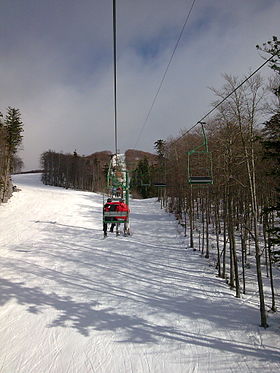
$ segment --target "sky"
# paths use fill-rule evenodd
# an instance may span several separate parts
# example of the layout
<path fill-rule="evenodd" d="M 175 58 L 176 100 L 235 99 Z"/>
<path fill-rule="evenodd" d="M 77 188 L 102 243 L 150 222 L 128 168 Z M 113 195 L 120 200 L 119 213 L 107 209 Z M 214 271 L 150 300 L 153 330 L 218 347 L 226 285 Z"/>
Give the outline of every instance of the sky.
<path fill-rule="evenodd" d="M 280 0 L 196 0 L 188 21 L 151 112 L 146 119 L 190 8 L 194 0 L 116 0 L 117 12 L 117 106 L 118 148 L 121 153 L 133 148 L 154 153 L 154 141 L 177 136 L 192 126 L 210 109 L 215 97 L 209 87 L 221 88 L 224 82 L 223 73 L 243 77 L 263 63 L 262 57 L 255 46 L 271 39 L 273 35 L 279 36 Z M 20 154 L 27 170 L 39 167 L 40 154 L 49 149 L 66 153 L 76 150 L 81 156 L 104 150 L 115 151 L 114 125 L 112 0 L 0 0 L 0 111 L 5 115 L 8 106 L 19 108 L 24 126 L 23 148 Z M 261 73 L 269 76 L 269 68 L 265 67 Z"/>

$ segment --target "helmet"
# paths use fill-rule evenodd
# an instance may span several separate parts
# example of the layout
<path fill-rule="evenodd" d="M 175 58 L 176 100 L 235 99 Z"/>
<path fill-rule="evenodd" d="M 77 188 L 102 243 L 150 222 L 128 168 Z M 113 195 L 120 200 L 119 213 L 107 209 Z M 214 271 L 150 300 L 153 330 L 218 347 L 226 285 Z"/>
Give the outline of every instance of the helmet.
<path fill-rule="evenodd" d="M 113 199 L 109 198 L 108 197 L 107 202 L 112 202 L 112 200 Z"/>

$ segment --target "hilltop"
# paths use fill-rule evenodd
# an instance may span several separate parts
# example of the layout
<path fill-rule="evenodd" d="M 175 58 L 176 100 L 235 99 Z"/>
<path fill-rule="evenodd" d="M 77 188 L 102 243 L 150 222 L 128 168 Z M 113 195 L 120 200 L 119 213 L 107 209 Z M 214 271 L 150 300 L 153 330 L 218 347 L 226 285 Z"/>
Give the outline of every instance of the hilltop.
<path fill-rule="evenodd" d="M 134 149 L 129 149 L 125 151 L 125 154 L 126 162 L 128 170 L 133 170 L 137 167 L 137 163 L 145 158 L 147 158 L 150 164 L 155 164 L 157 161 L 157 155 L 152 153 Z M 95 161 L 93 162 L 98 162 L 101 166 L 102 167 L 109 163 L 111 158 L 113 154 L 111 151 L 105 150 L 103 151 L 95 152 L 87 156 L 86 158 L 93 160 Z"/>

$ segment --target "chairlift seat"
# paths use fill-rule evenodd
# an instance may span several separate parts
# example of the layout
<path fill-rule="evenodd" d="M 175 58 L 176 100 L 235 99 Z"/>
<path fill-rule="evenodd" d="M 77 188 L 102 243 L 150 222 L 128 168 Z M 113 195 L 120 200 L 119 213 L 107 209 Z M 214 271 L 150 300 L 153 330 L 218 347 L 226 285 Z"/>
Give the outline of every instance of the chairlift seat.
<path fill-rule="evenodd" d="M 212 177 L 208 176 L 190 176 L 189 179 L 189 183 L 192 184 L 213 184 L 213 181 Z"/>
<path fill-rule="evenodd" d="M 107 223 L 109 222 L 112 223 L 121 223 L 128 222 L 129 217 L 129 213 L 127 212 L 110 211 L 106 212 L 104 210 L 103 215 L 103 221 Z"/>

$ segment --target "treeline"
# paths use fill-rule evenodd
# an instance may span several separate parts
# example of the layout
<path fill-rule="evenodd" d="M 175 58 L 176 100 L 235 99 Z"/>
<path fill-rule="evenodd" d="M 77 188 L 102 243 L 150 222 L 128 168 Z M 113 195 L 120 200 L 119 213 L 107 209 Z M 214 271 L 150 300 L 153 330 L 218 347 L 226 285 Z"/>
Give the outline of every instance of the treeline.
<path fill-rule="evenodd" d="M 279 262 L 280 252 L 280 89 L 280 43 L 274 36 L 273 41 L 263 45 L 262 50 L 274 55 L 271 66 L 276 73 L 269 85 L 269 90 L 275 95 L 268 99 L 266 86 L 258 74 L 237 89 L 243 80 L 225 74 L 225 84 L 220 90 L 212 89 L 218 100 L 213 105 L 223 100 L 231 92 L 235 92 L 217 108 L 215 116 L 203 124 L 206 134 L 205 138 L 199 124 L 194 132 L 165 142 L 160 139 L 161 148 L 158 156 L 160 167 L 166 186 L 161 196 L 162 202 L 168 211 L 174 213 L 185 230 L 185 235 L 189 238 L 188 247 L 199 249 L 202 255 L 215 261 L 218 275 L 226 280 L 238 298 L 247 291 L 247 274 L 250 263 L 249 258 L 254 255 L 262 326 L 267 327 L 267 310 L 276 311 L 276 305 L 273 275 L 273 264 Z M 197 185 L 189 183 L 190 175 L 204 176 L 209 181 L 213 177 L 213 184 Z M 264 274 L 270 281 L 270 294 L 271 303 L 267 304 L 263 283 Z M 260 130 L 259 124 L 264 113 L 271 113 L 269 118 Z M 150 185 L 158 183 L 157 178 L 151 178 Z"/>
<path fill-rule="evenodd" d="M 44 184 L 67 188 L 91 191 L 95 191 L 107 192 L 107 174 L 109 165 L 112 155 L 110 151 L 97 152 L 89 156 L 79 156 L 75 150 L 72 154 L 66 154 L 49 150 L 41 155 L 42 180 Z M 150 184 L 151 179 L 157 172 L 157 165 L 156 156 L 152 154 L 130 149 L 125 153 L 127 166 L 130 176 L 130 181 L 131 191 L 134 197 L 139 198 L 145 198 L 154 196 L 157 190 L 154 186 Z M 135 159 L 143 158 L 139 162 Z M 148 154 L 149 159 L 144 155 Z"/>
<path fill-rule="evenodd" d="M 19 172 L 23 166 L 23 162 L 17 154 L 17 152 L 22 142 L 23 124 L 21 120 L 21 115 L 19 109 L 8 107 L 5 117 L 0 112 L 0 202 L 6 202 L 10 197 L 12 193 L 11 173 L 15 172 Z"/>
<path fill-rule="evenodd" d="M 108 163 L 101 162 L 97 157 L 87 157 L 78 155 L 76 151 L 72 154 L 66 154 L 55 152 L 50 150 L 41 154 L 41 166 L 43 170 L 42 177 L 42 182 L 47 185 L 51 185 L 61 187 L 81 190 L 94 191 L 103 191 L 106 184 L 106 178 L 108 166 Z M 110 157 L 108 153 L 108 162 L 109 162 Z"/>
<path fill-rule="evenodd" d="M 157 196 L 159 197 L 163 196 L 162 191 L 163 191 L 162 187 L 165 183 L 166 179 L 166 160 L 164 156 L 165 146 L 164 140 L 160 139 L 153 144 L 157 154 L 157 159 L 149 159 L 145 157 L 139 161 L 134 170 L 131 171 L 131 180 L 130 185 L 133 196 L 137 198 L 149 198 Z"/>

